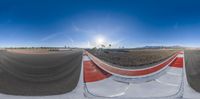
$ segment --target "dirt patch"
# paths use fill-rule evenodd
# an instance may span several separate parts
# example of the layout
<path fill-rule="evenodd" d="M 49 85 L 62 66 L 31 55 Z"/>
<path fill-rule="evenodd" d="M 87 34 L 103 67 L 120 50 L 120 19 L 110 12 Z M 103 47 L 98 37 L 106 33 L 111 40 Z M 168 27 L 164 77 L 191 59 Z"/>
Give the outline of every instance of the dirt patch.
<path fill-rule="evenodd" d="M 59 51 L 59 49 L 6 49 L 7 51 L 13 53 L 26 54 L 45 54 L 58 53 Z"/>
<path fill-rule="evenodd" d="M 153 49 L 149 50 L 145 49 L 146 50 L 87 50 L 91 53 L 102 60 L 115 65 L 117 66 L 124 67 L 135 67 L 150 66 L 153 64 L 155 64 L 163 61 L 167 59 L 173 55 L 178 51 L 176 50 L 167 50 Z"/>

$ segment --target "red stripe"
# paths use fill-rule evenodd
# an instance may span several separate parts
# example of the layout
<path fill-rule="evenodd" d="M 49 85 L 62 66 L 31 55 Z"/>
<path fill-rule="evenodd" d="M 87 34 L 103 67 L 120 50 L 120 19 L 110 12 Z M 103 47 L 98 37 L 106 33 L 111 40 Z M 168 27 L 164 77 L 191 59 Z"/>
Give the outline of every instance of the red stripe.
<path fill-rule="evenodd" d="M 141 76 L 153 73 L 163 68 L 171 62 L 177 55 L 178 54 L 176 54 L 168 60 L 164 62 L 163 63 L 156 66 L 155 66 L 148 68 L 140 70 L 128 70 L 117 68 L 115 68 L 107 64 L 106 64 L 94 56 L 89 53 L 88 54 L 90 57 L 94 62 L 95 63 L 101 68 L 110 72 L 113 73 L 125 76 Z"/>
<path fill-rule="evenodd" d="M 173 61 L 170 65 L 171 67 L 175 67 L 182 68 L 183 66 L 183 58 L 182 57 L 178 57 L 174 60 L 176 61 Z"/>
<path fill-rule="evenodd" d="M 97 67 L 96 64 L 95 64 L 91 61 L 84 61 L 83 66 L 84 64 L 84 82 L 93 82 L 97 81 L 102 80 L 111 76 L 112 75 L 108 73 Z"/>

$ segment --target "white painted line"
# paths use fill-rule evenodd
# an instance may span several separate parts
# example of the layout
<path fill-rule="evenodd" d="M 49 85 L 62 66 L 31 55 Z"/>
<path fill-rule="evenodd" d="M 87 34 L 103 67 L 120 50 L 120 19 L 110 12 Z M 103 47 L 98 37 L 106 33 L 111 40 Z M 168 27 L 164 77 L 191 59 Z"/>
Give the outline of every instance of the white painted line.
<path fill-rule="evenodd" d="M 180 85 L 169 83 L 163 82 L 157 79 L 154 81 L 156 81 L 162 84 L 172 86 L 178 87 Z"/>
<path fill-rule="evenodd" d="M 84 55 L 83 57 L 83 61 L 90 61 L 91 60 L 88 56 Z"/>
<path fill-rule="evenodd" d="M 166 73 L 174 76 L 181 76 L 182 74 L 175 73 L 171 72 L 168 72 Z"/>

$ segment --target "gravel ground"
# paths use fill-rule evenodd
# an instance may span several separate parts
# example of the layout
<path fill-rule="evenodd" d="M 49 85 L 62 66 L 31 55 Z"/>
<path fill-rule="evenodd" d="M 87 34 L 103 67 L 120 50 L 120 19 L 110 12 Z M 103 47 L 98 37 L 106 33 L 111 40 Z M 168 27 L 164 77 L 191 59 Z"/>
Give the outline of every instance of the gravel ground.
<path fill-rule="evenodd" d="M 113 64 L 113 66 L 115 66 L 123 68 L 138 68 L 149 67 L 159 63 L 167 59 L 173 55 L 178 51 L 176 50 L 170 50 L 152 49 L 148 49 L 144 50 L 103 50 L 101 51 L 89 50 L 89 52 L 101 59 L 109 63 Z"/>

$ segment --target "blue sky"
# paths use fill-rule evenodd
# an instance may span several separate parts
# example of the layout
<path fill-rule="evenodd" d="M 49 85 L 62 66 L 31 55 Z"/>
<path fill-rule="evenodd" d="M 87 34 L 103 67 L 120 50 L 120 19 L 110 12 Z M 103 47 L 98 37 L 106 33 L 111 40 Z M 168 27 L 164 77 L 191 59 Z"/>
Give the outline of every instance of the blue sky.
<path fill-rule="evenodd" d="M 84 47 L 94 47 L 96 39 L 103 38 L 106 44 L 111 44 L 115 47 L 125 46 L 126 47 L 137 47 L 149 45 L 179 45 L 183 46 L 200 47 L 200 41 L 199 39 L 200 35 L 200 2 L 196 0 L 134 0 L 66 0 L 2 0 L 0 2 L 0 47 L 40 46 L 61 46 Z"/>

